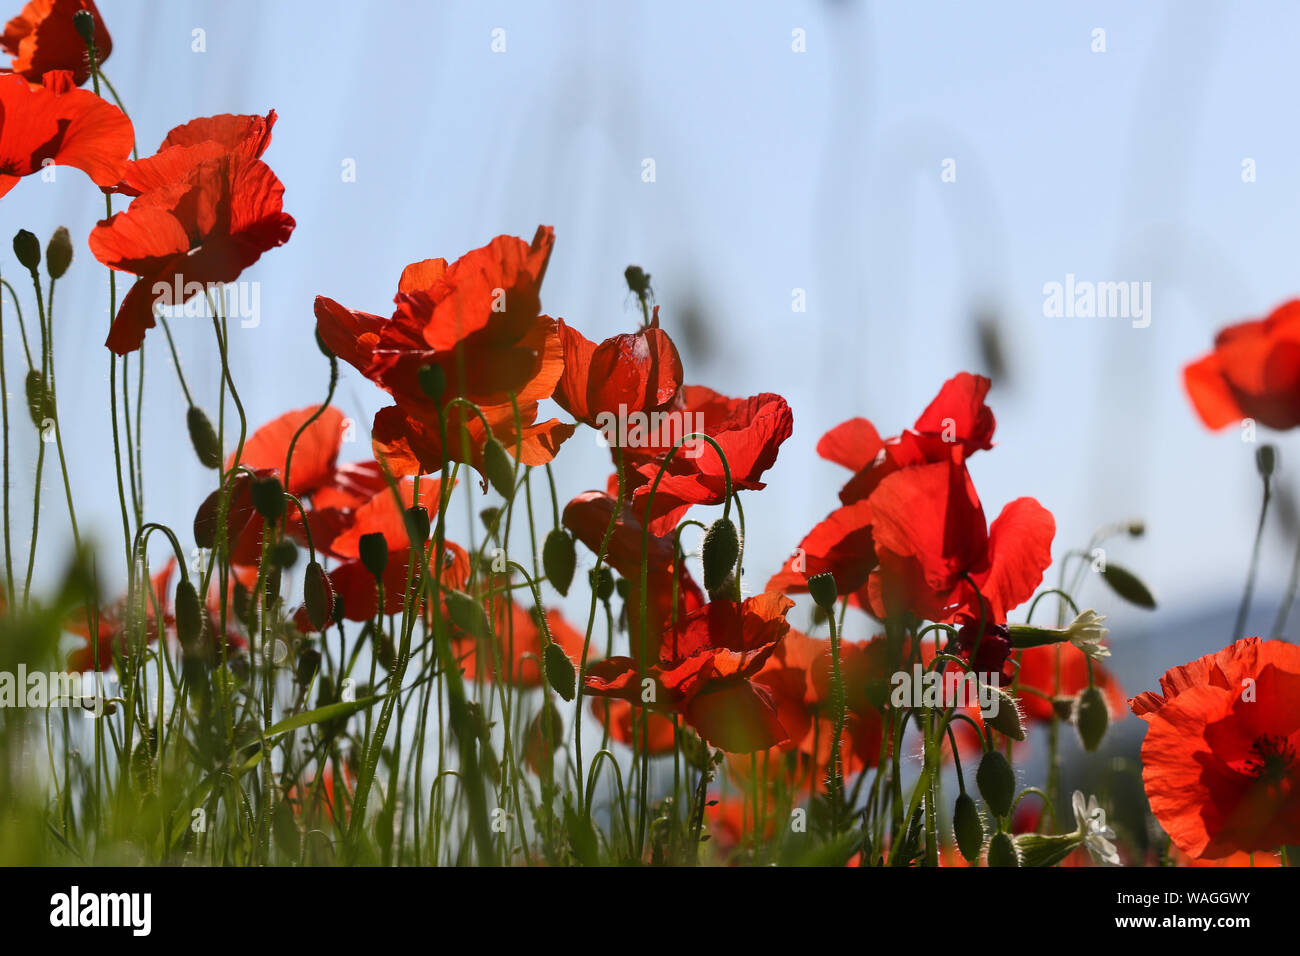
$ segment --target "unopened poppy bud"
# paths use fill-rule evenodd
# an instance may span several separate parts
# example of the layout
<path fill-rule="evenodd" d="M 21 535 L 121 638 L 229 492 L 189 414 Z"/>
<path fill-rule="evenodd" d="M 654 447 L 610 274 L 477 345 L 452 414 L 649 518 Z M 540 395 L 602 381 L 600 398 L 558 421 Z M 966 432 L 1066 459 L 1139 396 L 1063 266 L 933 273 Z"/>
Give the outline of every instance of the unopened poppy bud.
<path fill-rule="evenodd" d="M 1135 519 L 1128 524 L 1127 531 L 1130 536 L 1135 538 L 1142 537 L 1145 532 L 1145 523 L 1139 519 Z"/>
<path fill-rule="evenodd" d="M 192 649 L 196 644 L 200 635 L 202 626 L 202 611 L 196 588 L 188 578 L 182 578 L 177 584 L 174 599 L 174 612 L 178 638 L 183 648 Z"/>
<path fill-rule="evenodd" d="M 1014 795 L 1015 781 L 1014 773 L 1007 759 L 1000 751 L 990 750 L 985 753 L 977 770 L 976 779 L 979 790 L 990 810 L 996 817 L 1005 817 L 1009 813 Z"/>
<path fill-rule="evenodd" d="M 46 268 L 50 279 L 59 279 L 65 274 L 73 258 L 73 246 L 69 232 L 66 227 L 60 226 L 55 231 L 47 244 L 46 251 Z"/>
<path fill-rule="evenodd" d="M 618 578 L 615 582 L 615 591 L 621 600 L 626 601 L 630 592 L 630 585 L 626 578 Z"/>
<path fill-rule="evenodd" d="M 484 471 L 489 481 L 497 492 L 508 500 L 512 497 L 514 488 L 514 471 L 510 457 L 503 444 L 494 436 L 489 435 L 484 445 L 483 458 Z"/>
<path fill-rule="evenodd" d="M 486 530 L 493 531 L 499 522 L 501 513 L 501 509 L 494 506 L 490 506 L 481 510 L 480 514 L 480 518 Z"/>
<path fill-rule="evenodd" d="M 440 365 L 430 364 L 420 367 L 417 374 L 418 384 L 422 392 L 429 398 L 436 402 L 440 401 L 446 389 L 446 372 Z"/>
<path fill-rule="evenodd" d="M 462 591 L 450 589 L 444 591 L 444 598 L 450 620 L 459 629 L 473 636 L 484 638 L 490 636 L 490 628 L 485 610 L 482 605 L 471 596 Z"/>
<path fill-rule="evenodd" d="M 711 592 L 719 588 L 731 573 L 739 555 L 739 536 L 735 525 L 727 516 L 716 520 L 709 528 L 704 537 L 702 558 L 704 570 L 704 582 L 706 590 Z"/>
<path fill-rule="evenodd" d="M 1016 701 L 1004 691 L 998 689 L 996 703 L 997 707 L 996 712 L 985 717 L 986 724 L 1005 736 L 1017 741 L 1022 741 L 1027 737 Z"/>
<path fill-rule="evenodd" d="M 333 596 L 332 612 L 330 616 L 333 624 L 340 625 L 345 618 L 345 610 L 344 595 L 336 592 Z"/>
<path fill-rule="evenodd" d="M 26 394 L 30 416 L 34 425 L 40 429 L 46 416 L 47 406 L 47 395 L 43 375 L 39 370 L 33 369 L 27 373 L 25 384 Z"/>
<path fill-rule="evenodd" d="M 612 572 L 607 567 L 603 566 L 598 569 L 592 569 L 589 573 L 589 585 L 596 592 L 598 599 L 604 602 L 609 600 L 615 591 L 615 583 Z"/>
<path fill-rule="evenodd" d="M 1075 709 L 1075 725 L 1086 752 L 1094 752 L 1098 748 L 1107 730 L 1109 719 L 1107 706 L 1103 693 L 1095 686 L 1089 686 L 1078 697 Z"/>
<path fill-rule="evenodd" d="M 1258 472 L 1260 476 L 1267 479 L 1273 474 L 1276 462 L 1276 447 L 1268 443 L 1259 447 L 1256 451 L 1256 463 Z"/>
<path fill-rule="evenodd" d="M 838 598 L 837 588 L 833 575 L 829 571 L 808 577 L 808 584 L 809 592 L 817 606 L 828 613 L 832 611 Z"/>
<path fill-rule="evenodd" d="M 313 561 L 308 564 L 304 578 L 304 602 L 308 619 L 315 630 L 322 631 L 329 620 L 333 609 L 333 592 L 331 583 L 319 562 Z"/>
<path fill-rule="evenodd" d="M 630 290 L 641 299 L 650 292 L 650 282 L 651 276 L 640 267 L 636 265 L 629 265 L 625 270 L 624 277 Z"/>
<path fill-rule="evenodd" d="M 555 528 L 548 535 L 543 546 L 543 567 L 547 578 L 561 595 L 566 595 L 572 582 L 576 566 L 576 553 L 573 539 L 563 529 Z"/>
<path fill-rule="evenodd" d="M 253 480 L 250 486 L 250 493 L 254 507 L 261 516 L 268 522 L 276 522 L 284 514 L 285 506 L 282 484 L 276 476 L 270 475 Z"/>
<path fill-rule="evenodd" d="M 296 562 L 298 555 L 298 548 L 294 542 L 286 538 L 278 541 L 273 545 L 270 554 L 271 559 L 277 567 L 284 569 L 291 568 Z"/>
<path fill-rule="evenodd" d="M 296 675 L 299 685 L 305 687 L 310 683 L 319 668 L 321 657 L 320 652 L 314 648 L 309 647 L 299 651 L 296 667 Z"/>
<path fill-rule="evenodd" d="M 428 540 L 431 526 L 428 509 L 421 505 L 415 505 L 406 509 L 404 517 L 407 533 L 410 541 L 418 546 L 422 546 Z"/>
<path fill-rule="evenodd" d="M 1013 839 L 1009 834 L 1003 831 L 998 831 L 990 841 L 987 862 L 989 867 L 1020 867 L 1020 858 Z"/>
<path fill-rule="evenodd" d="M 1063 721 L 1069 721 L 1073 713 L 1075 702 L 1074 697 L 1062 695 L 1052 698 L 1051 705 L 1056 719 Z"/>
<path fill-rule="evenodd" d="M 543 655 L 547 682 L 565 702 L 572 701 L 575 695 L 576 675 L 574 665 L 562 648 L 553 642 L 547 645 Z"/>
<path fill-rule="evenodd" d="M 193 446 L 201 463 L 207 468 L 219 468 L 221 464 L 221 450 L 218 437 L 208 417 L 198 406 L 191 405 L 187 412 L 187 425 Z"/>
<path fill-rule="evenodd" d="M 386 539 L 382 532 L 372 532 L 361 536 L 359 542 L 359 553 L 362 564 L 376 579 L 381 578 L 385 570 L 388 559 L 388 548 Z"/>
<path fill-rule="evenodd" d="M 76 31 L 85 44 L 92 45 L 94 41 L 95 24 L 93 15 L 88 9 L 82 9 L 73 15 L 73 24 Z"/>
<path fill-rule="evenodd" d="M 953 819 L 953 828 L 958 848 L 965 859 L 972 863 L 977 862 L 984 840 L 983 824 L 974 800 L 963 791 L 958 797 L 954 808 Z"/>
<path fill-rule="evenodd" d="M 41 253 L 39 241 L 33 233 L 25 229 L 18 231 L 13 240 L 13 249 L 16 257 L 20 264 L 30 272 L 34 272 L 38 269 L 41 259 Z"/>

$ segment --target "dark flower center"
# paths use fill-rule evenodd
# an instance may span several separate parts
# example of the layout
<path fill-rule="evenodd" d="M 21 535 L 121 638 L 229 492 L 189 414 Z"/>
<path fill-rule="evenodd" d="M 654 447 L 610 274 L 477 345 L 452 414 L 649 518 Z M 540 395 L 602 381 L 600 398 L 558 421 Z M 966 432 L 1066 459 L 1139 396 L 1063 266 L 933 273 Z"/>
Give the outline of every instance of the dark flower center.
<path fill-rule="evenodd" d="M 1297 759 L 1296 751 L 1285 736 L 1264 735 L 1255 739 L 1250 749 L 1250 755 L 1246 761 L 1246 772 L 1251 776 L 1271 784 L 1278 784 L 1286 777 L 1290 769 Z"/>

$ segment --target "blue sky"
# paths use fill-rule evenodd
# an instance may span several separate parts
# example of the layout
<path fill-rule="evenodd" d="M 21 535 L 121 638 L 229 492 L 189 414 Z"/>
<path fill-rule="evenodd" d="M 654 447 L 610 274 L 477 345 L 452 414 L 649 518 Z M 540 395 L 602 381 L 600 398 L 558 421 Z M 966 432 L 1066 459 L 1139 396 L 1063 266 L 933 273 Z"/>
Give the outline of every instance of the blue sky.
<path fill-rule="evenodd" d="M 795 426 L 763 493 L 747 499 L 749 587 L 758 589 L 800 537 L 831 508 L 846 473 L 814 456 L 817 437 L 844 418 L 863 414 L 889 435 L 910 424 L 949 375 L 984 368 L 971 319 L 978 309 L 998 315 L 1011 375 L 991 393 L 999 446 L 971 462 L 989 517 L 1018 495 L 1034 495 L 1058 517 L 1057 553 L 1084 544 L 1095 525 L 1141 515 L 1147 536 L 1115 545 L 1113 558 L 1140 571 L 1163 601 L 1154 620 L 1235 599 L 1244 577 L 1259 499 L 1252 449 L 1232 430 L 1213 436 L 1198 423 L 1181 389 L 1180 366 L 1207 349 L 1217 326 L 1264 313 L 1298 291 L 1294 224 L 1300 217 L 1300 130 L 1293 121 L 1300 7 L 1284 3 L 615 3 L 103 3 L 115 49 L 105 68 L 133 116 L 142 150 L 152 150 L 171 126 L 208 113 L 279 111 L 269 162 L 286 185 L 285 205 L 299 223 L 292 239 L 244 275 L 261 283 L 262 324 L 232 334 L 232 362 L 252 425 L 321 399 L 327 372 L 311 341 L 313 296 L 324 293 L 352 307 L 385 313 L 405 263 L 435 255 L 453 258 L 503 232 L 530 237 L 539 222 L 555 226 L 557 238 L 542 305 L 597 340 L 637 323 L 621 274 L 633 262 L 652 273 L 664 325 L 681 343 L 688 380 L 734 395 L 778 391 L 793 405 Z M 103 207 L 89 180 L 69 169 L 53 185 L 28 179 L 2 201 L 6 230 L 71 228 L 79 257 L 57 296 L 59 391 L 81 519 L 111 545 L 119 531 L 107 420 L 106 279 L 83 243 Z M 187 446 L 183 402 L 159 335 L 146 342 L 146 516 L 185 530 L 210 481 Z M 1070 275 L 1086 280 L 1152 282 L 1152 325 L 1138 330 L 1122 318 L 1044 318 L 1043 285 Z M 212 409 L 218 377 L 207 323 L 179 321 L 176 335 L 197 401 Z M 604 483 L 608 458 L 588 432 L 573 439 L 558 462 L 562 498 Z M 386 398 L 346 366 L 337 400 L 363 427 L 344 457 L 367 457 L 364 427 Z M 1282 586 L 1291 549 L 1274 526 L 1265 542 L 1263 600 Z M 53 577 L 62 545 L 63 518 L 48 518 L 37 579 Z M 1282 447 L 1281 483 L 1293 483 L 1300 447 L 1291 437 L 1270 436 Z M 47 470 L 46 515 L 59 516 L 55 475 Z M 14 443 L 21 476 L 35 444 L 26 434 Z M 25 544 L 27 517 L 19 505 L 14 539 Z M 1084 599 L 1105 609 L 1116 602 L 1096 589 Z M 805 290 L 807 312 L 792 312 L 793 289 Z M 940 181 L 944 160 L 955 160 L 956 182 Z M 1242 182 L 1245 158 L 1255 160 L 1256 182 Z M 644 159 L 655 160 L 655 182 L 642 182 Z M 1095 29 L 1105 30 L 1105 52 L 1093 52 Z M 340 176 L 346 160 L 355 160 L 356 182 Z"/>

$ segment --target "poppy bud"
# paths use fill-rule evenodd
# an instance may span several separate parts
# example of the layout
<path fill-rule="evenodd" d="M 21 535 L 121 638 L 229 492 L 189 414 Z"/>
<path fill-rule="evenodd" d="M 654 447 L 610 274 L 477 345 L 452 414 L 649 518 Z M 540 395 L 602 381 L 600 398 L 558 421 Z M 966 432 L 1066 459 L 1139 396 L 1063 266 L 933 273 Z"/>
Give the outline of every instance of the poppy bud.
<path fill-rule="evenodd" d="M 274 523 L 284 514 L 285 506 L 282 484 L 276 476 L 270 475 L 253 480 L 250 487 L 250 494 L 254 507 L 265 521 Z"/>
<path fill-rule="evenodd" d="M 88 9 L 81 9 L 74 14 L 72 20 L 77 33 L 86 45 L 92 46 L 94 42 L 95 23 L 93 14 Z"/>
<path fill-rule="evenodd" d="M 1102 692 L 1095 686 L 1089 686 L 1078 696 L 1075 709 L 1075 725 L 1085 750 L 1090 753 L 1096 751 L 1106 732 L 1109 720 L 1107 706 Z"/>
<path fill-rule="evenodd" d="M 40 429 L 46 416 L 47 406 L 47 396 L 42 373 L 36 369 L 32 369 L 27 373 L 25 385 L 29 412 L 34 425 Z"/>
<path fill-rule="evenodd" d="M 293 541 L 286 538 L 278 541 L 271 548 L 270 557 L 273 563 L 281 569 L 287 569 L 293 567 L 298 557 L 298 547 Z"/>
<path fill-rule="evenodd" d="M 13 249 L 16 257 L 20 264 L 30 272 L 35 272 L 39 266 L 41 259 L 41 253 L 39 241 L 35 235 L 26 229 L 18 231 L 13 240 Z"/>
<path fill-rule="evenodd" d="M 296 667 L 296 675 L 299 685 L 304 687 L 309 684 L 319 668 L 321 657 L 320 652 L 314 648 L 308 647 L 299 652 Z"/>
<path fill-rule="evenodd" d="M 986 723 L 1001 734 L 1017 741 L 1022 741 L 1026 738 L 1026 734 L 1016 701 L 1004 691 L 997 690 L 997 712 L 991 716 L 986 716 Z"/>
<path fill-rule="evenodd" d="M 707 591 L 712 592 L 723 584 L 734 567 L 739 555 L 739 539 L 736 527 L 729 518 L 723 517 L 715 521 L 705 534 L 703 545 L 704 584 Z"/>
<path fill-rule="evenodd" d="M 490 506 L 481 510 L 480 514 L 480 518 L 486 530 L 492 533 L 499 521 L 501 511 L 500 507 Z"/>
<path fill-rule="evenodd" d="M 496 491 L 508 500 L 512 497 L 514 486 L 514 470 L 509 456 L 503 444 L 494 436 L 490 435 L 485 443 L 483 454 L 483 465 L 486 476 Z"/>
<path fill-rule="evenodd" d="M 983 824 L 974 800 L 963 791 L 958 797 L 954 808 L 953 819 L 953 828 L 958 847 L 963 857 L 969 862 L 973 863 L 977 862 L 984 840 Z"/>
<path fill-rule="evenodd" d="M 183 578 L 177 582 L 174 600 L 174 612 L 178 638 L 183 648 L 192 649 L 198 640 L 202 626 L 202 616 L 201 607 L 196 588 L 188 578 Z"/>
<path fill-rule="evenodd" d="M 69 232 L 66 227 L 60 226 L 55 231 L 47 244 L 46 251 L 46 268 L 50 279 L 59 279 L 65 274 L 73 258 L 73 246 Z"/>
<path fill-rule="evenodd" d="M 561 647 L 553 642 L 547 645 L 543 655 L 547 682 L 566 702 L 574 700 L 576 676 L 574 665 Z"/>
<path fill-rule="evenodd" d="M 311 561 L 307 567 L 304 578 L 304 602 L 308 618 L 313 628 L 319 631 L 323 630 L 330 618 L 333 608 L 333 594 L 331 582 L 318 561 Z"/>
<path fill-rule="evenodd" d="M 362 565 L 377 579 L 382 578 L 388 559 L 388 548 L 386 539 L 382 532 L 372 532 L 361 536 L 359 542 L 359 552 Z"/>
<path fill-rule="evenodd" d="M 1276 448 L 1270 444 L 1266 444 L 1259 447 L 1256 451 L 1256 463 L 1258 472 L 1262 478 L 1268 479 L 1274 472 L 1276 461 Z"/>
<path fill-rule="evenodd" d="M 1127 531 L 1130 536 L 1135 538 L 1142 537 L 1145 532 L 1145 523 L 1139 519 L 1135 519 L 1128 524 Z"/>
<path fill-rule="evenodd" d="M 547 578 L 560 594 L 566 596 L 573 579 L 576 565 L 576 553 L 573 539 L 561 529 L 555 527 L 548 535 L 543 546 L 543 567 Z"/>
<path fill-rule="evenodd" d="M 405 523 L 408 536 L 411 542 L 418 546 L 422 546 L 428 539 L 430 531 L 430 517 L 427 508 L 421 505 L 415 505 L 405 510 Z"/>
<path fill-rule="evenodd" d="M 446 372 L 440 365 L 430 364 L 420 367 L 417 374 L 418 384 L 422 392 L 429 398 L 436 402 L 440 401 L 446 389 Z"/>
<path fill-rule="evenodd" d="M 1131 603 L 1149 610 L 1155 609 L 1156 601 L 1147 587 L 1136 575 L 1124 568 L 1107 562 L 1101 573 L 1105 581 L 1118 595 Z"/>
<path fill-rule="evenodd" d="M 615 583 L 615 591 L 622 600 L 626 601 L 630 592 L 630 584 L 625 578 L 618 578 Z"/>
<path fill-rule="evenodd" d="M 1019 855 L 1012 837 L 1004 831 L 1000 831 L 992 837 L 989 846 L 987 862 L 989 867 L 1020 867 Z"/>
<path fill-rule="evenodd" d="M 985 753 L 977 770 L 976 780 L 980 792 L 989 808 L 996 817 L 1004 817 L 1009 813 L 1014 794 L 1015 784 L 1014 773 L 1007 759 L 1000 751 L 990 750 Z"/>
<path fill-rule="evenodd" d="M 221 464 L 221 449 L 217 435 L 209 419 L 199 407 L 191 405 L 187 411 L 187 425 L 193 446 L 201 463 L 207 468 L 219 468 Z"/>
<path fill-rule="evenodd" d="M 832 612 L 838 598 L 837 588 L 833 575 L 829 571 L 808 577 L 808 584 L 809 592 L 817 606 L 824 611 Z"/>
<path fill-rule="evenodd" d="M 640 267 L 635 265 L 629 265 L 625 270 L 624 277 L 630 290 L 640 298 L 649 293 L 651 276 Z"/>
<path fill-rule="evenodd" d="M 608 567 L 600 566 L 599 571 L 592 569 L 589 573 L 589 586 L 596 592 L 598 599 L 603 602 L 608 601 L 614 592 L 615 584 L 612 573 Z"/>
<path fill-rule="evenodd" d="M 481 604 L 465 592 L 452 589 L 443 592 L 450 621 L 457 627 L 472 636 L 484 638 L 490 636 L 490 629 L 485 610 Z"/>
<path fill-rule="evenodd" d="M 345 618 L 345 612 L 344 595 L 341 593 L 334 593 L 332 606 L 331 621 L 335 626 L 340 625 Z"/>
<path fill-rule="evenodd" d="M 1051 703 L 1054 714 L 1057 720 L 1066 721 L 1070 720 L 1073 713 L 1075 701 L 1073 697 L 1061 695 L 1052 699 Z"/>

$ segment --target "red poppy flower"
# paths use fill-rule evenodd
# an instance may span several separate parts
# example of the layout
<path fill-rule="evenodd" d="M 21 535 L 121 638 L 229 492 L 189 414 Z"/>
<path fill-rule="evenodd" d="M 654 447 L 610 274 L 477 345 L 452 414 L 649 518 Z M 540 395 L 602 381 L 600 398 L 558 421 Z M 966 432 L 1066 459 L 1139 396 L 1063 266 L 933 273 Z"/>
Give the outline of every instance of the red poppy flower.
<path fill-rule="evenodd" d="M 1300 425 L 1300 300 L 1291 300 L 1279 306 L 1265 319 L 1242 322 L 1223 329 L 1216 337 L 1214 351 L 1184 368 L 1184 384 L 1195 408 L 1208 428 L 1219 429 L 1245 418 L 1251 418 L 1268 427 L 1283 430 Z"/>
<path fill-rule="evenodd" d="M 84 609 L 78 609 L 68 618 L 67 629 L 85 640 L 86 646 L 77 648 L 68 655 L 66 663 L 68 672 L 81 672 L 93 670 L 106 671 L 114 667 L 114 652 L 124 656 L 128 650 L 127 598 L 123 597 L 111 606 L 100 609 L 97 621 L 98 633 L 96 642 L 90 640 L 89 629 Z M 166 621 L 169 604 L 169 585 L 177 563 L 173 556 L 150 580 L 151 594 L 146 597 L 146 620 L 145 627 L 146 643 L 157 641 L 160 631 L 159 621 Z M 96 667 L 96 643 L 98 644 L 98 666 Z"/>
<path fill-rule="evenodd" d="M 394 314 L 390 319 L 346 309 L 327 297 L 316 298 L 317 331 L 330 349 L 392 395 L 397 403 L 378 412 L 371 432 L 376 452 L 399 475 L 425 474 L 442 469 L 443 449 L 438 423 L 439 411 L 459 397 L 478 405 L 492 433 L 526 465 L 548 463 L 575 428 L 556 419 L 537 424 L 538 402 L 550 397 L 563 371 L 563 350 L 556 320 L 540 314 L 540 287 L 554 241 L 553 230 L 540 226 L 531 246 L 516 237 L 500 236 L 449 265 L 441 258 L 410 264 L 401 275 Z M 482 468 L 482 450 L 488 436 L 482 419 L 458 404 L 448 412 L 448 458 Z M 438 401 L 428 396 L 420 384 L 421 370 L 430 365 L 441 370 L 444 388 Z"/>
<path fill-rule="evenodd" d="M 544 646 L 543 634 L 534 609 L 526 608 L 508 598 L 497 595 L 491 601 L 485 600 L 485 607 L 489 609 L 493 630 L 491 641 L 462 633 L 453 634 L 452 649 L 467 680 L 479 678 L 494 682 L 498 680 L 497 658 L 501 661 L 506 683 L 516 687 L 533 688 L 543 685 L 541 662 Z M 557 609 L 552 608 L 545 613 L 546 626 L 554 642 L 575 662 L 580 659 L 585 636 L 568 623 Z"/>
<path fill-rule="evenodd" d="M 641 745 L 642 719 L 648 721 L 646 728 L 647 745 L 646 750 L 650 756 L 659 756 L 673 753 L 676 748 L 676 733 L 673 720 L 658 711 L 640 707 L 622 699 L 599 697 L 591 697 L 591 713 L 598 722 L 608 727 L 611 739 L 640 751 Z"/>
<path fill-rule="evenodd" d="M 613 416 L 626 422 L 626 416 L 635 413 L 650 413 L 663 408 L 673 400 L 682 384 L 682 365 L 676 348 L 668 334 L 659 328 L 657 305 L 649 325 L 635 333 L 616 335 L 596 345 L 560 319 L 558 327 L 563 349 L 564 370 L 553 395 L 556 402 L 578 420 L 594 427 L 602 427 L 602 416 Z"/>
<path fill-rule="evenodd" d="M 198 165 L 207 160 L 234 153 L 253 159 L 259 159 L 269 146 L 277 114 L 272 110 L 266 115 L 223 114 L 195 119 L 172 129 L 154 154 L 128 163 L 121 182 L 115 186 L 113 191 L 132 196 L 183 182 Z"/>
<path fill-rule="evenodd" d="M 1161 693 L 1146 692 L 1130 701 L 1133 712 L 1149 723 L 1142 747 L 1143 778 L 1152 811 L 1178 848 L 1196 858 L 1220 858 L 1236 852 L 1266 851 L 1300 841 L 1300 647 L 1281 641 L 1263 641 L 1253 636 L 1167 672 L 1161 679 Z"/>
<path fill-rule="evenodd" d="M 766 393 L 743 399 L 730 399 L 702 386 L 684 386 L 664 411 L 670 413 L 647 429 L 646 434 L 622 449 L 626 482 L 625 495 L 638 515 L 644 515 L 651 489 L 672 447 L 689 433 L 704 433 L 715 440 L 726 456 L 734 490 L 759 490 L 766 486 L 760 476 L 775 463 L 779 447 L 792 434 L 792 411 L 782 396 Z M 674 454 L 655 490 L 649 529 L 657 535 L 669 534 L 693 504 L 715 505 L 724 503 L 726 490 L 725 470 L 716 450 L 704 441 L 692 440 Z"/>
<path fill-rule="evenodd" d="M 861 500 L 837 509 L 821 522 L 804 538 L 780 571 L 767 582 L 767 589 L 795 593 L 807 591 L 807 579 L 820 573 L 831 573 L 839 594 L 852 594 L 863 586 L 878 563 L 872 532 L 872 509 L 869 501 Z"/>
<path fill-rule="evenodd" d="M 378 612 L 378 590 L 375 578 L 357 557 L 343 562 L 329 572 L 330 583 L 336 598 L 342 601 L 344 618 L 358 622 L 373 620 Z M 399 550 L 390 550 L 382 577 L 385 614 L 396 614 L 405 606 L 410 549 L 403 548 Z M 455 542 L 445 541 L 441 581 L 443 588 L 461 590 L 466 586 L 470 572 L 470 561 L 467 552 Z M 304 611 L 294 619 L 300 631 L 312 631 Z M 431 546 L 429 564 L 431 575 L 435 567 L 435 556 Z"/>
<path fill-rule="evenodd" d="M 924 620 L 1005 622 L 1007 612 L 1031 597 L 1051 561 L 1051 542 L 1056 528 L 1052 515 L 1033 498 L 1020 498 L 1008 504 L 990 528 L 964 463 L 951 460 L 904 469 L 886 477 L 871 495 L 874 539 L 881 566 L 870 581 L 872 608 L 879 617 L 905 610 Z M 979 595 L 986 603 L 982 614 Z"/>
<path fill-rule="evenodd" d="M 282 415 L 262 426 L 246 439 L 238 462 L 254 470 L 273 469 L 282 477 L 288 462 L 290 482 L 287 491 L 299 497 L 309 497 L 330 483 L 336 472 L 336 463 L 341 447 L 345 417 L 339 409 L 330 406 L 313 419 L 320 406 L 309 406 Z M 288 460 L 289 448 L 300 428 L 302 432 L 293 446 L 293 458 Z M 227 471 L 236 464 L 233 452 L 224 464 Z"/>
<path fill-rule="evenodd" d="M 588 694 L 615 697 L 678 712 L 706 741 L 728 752 L 743 753 L 768 749 L 790 739 L 777 717 L 776 706 L 768 689 L 752 680 L 790 628 L 784 616 L 794 602 L 781 595 L 769 593 L 747 599 L 742 603 L 715 600 L 685 617 L 662 638 L 659 660 L 643 672 L 654 681 L 654 701 L 642 701 L 642 671 L 634 657 L 614 657 L 590 666 L 584 680 Z"/>
<path fill-rule="evenodd" d="M 180 182 L 149 191 L 135 199 L 127 210 L 97 224 L 88 241 L 95 256 L 108 267 L 141 276 L 124 297 L 105 344 L 118 355 L 139 349 L 147 329 L 155 326 L 154 305 L 160 299 L 178 307 L 172 289 L 180 288 L 182 301 L 191 298 L 209 285 L 233 282 L 266 251 L 288 241 L 296 222 L 282 209 L 283 185 L 266 164 L 234 151 L 197 163 Z"/>
<path fill-rule="evenodd" d="M 70 73 L 55 70 L 44 77 L 44 85 L 32 88 L 20 75 L 0 76 L 0 198 L 8 193 L 22 177 L 35 173 L 50 164 L 71 166 L 81 169 L 100 187 L 109 187 L 122 177 L 132 147 L 134 131 L 128 118 L 116 107 L 90 92 L 74 88 Z"/>
<path fill-rule="evenodd" d="M 1014 654 L 1016 694 L 1025 719 L 1046 722 L 1054 719 L 1052 699 L 1060 697 L 1075 697 L 1088 686 L 1088 664 L 1086 655 L 1072 644 L 1064 643 L 1055 645 L 1027 648 Z M 1093 683 L 1102 691 L 1112 724 L 1126 716 L 1125 695 L 1117 679 L 1099 663 L 1092 662 Z"/>
<path fill-rule="evenodd" d="M 93 35 L 97 64 L 102 64 L 110 55 L 112 48 L 111 38 L 93 0 L 30 0 L 18 15 L 8 22 L 0 38 L 0 48 L 14 57 L 8 70 L 36 84 L 48 71 L 61 70 L 70 71 L 78 87 L 91 77 L 87 46 L 74 25 L 74 16 L 84 9 L 93 15 L 94 29 Z"/>

